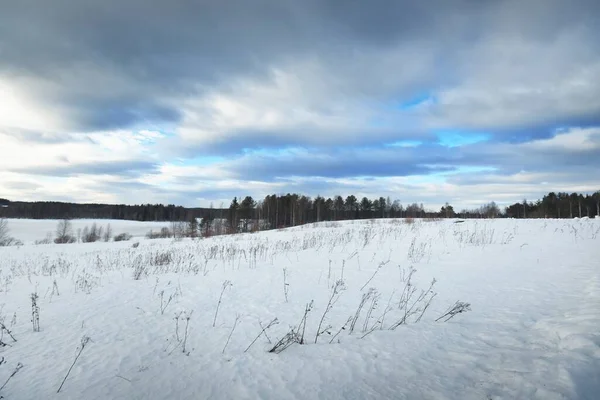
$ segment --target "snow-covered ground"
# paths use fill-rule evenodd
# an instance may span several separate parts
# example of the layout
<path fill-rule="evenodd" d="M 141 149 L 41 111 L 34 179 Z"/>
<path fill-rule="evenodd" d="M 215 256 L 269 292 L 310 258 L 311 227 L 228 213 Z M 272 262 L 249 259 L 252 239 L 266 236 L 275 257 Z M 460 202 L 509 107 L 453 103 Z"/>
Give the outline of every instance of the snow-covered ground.
<path fill-rule="evenodd" d="M 16 341 L 3 329 L 0 372 L 0 386 L 12 375 L 19 362 L 23 365 L 0 392 L 7 399 L 533 399 L 599 399 L 600 387 L 600 220 L 541 220 L 417 221 L 412 225 L 399 220 L 324 223 L 284 230 L 197 240 L 144 240 L 114 243 L 29 245 L 56 224 L 43 221 L 9 221 L 11 235 L 26 242 L 22 247 L 0 248 L 0 309 L 4 324 Z M 277 354 L 268 351 L 293 328 L 297 338 L 304 332 L 304 344 L 294 344 Z M 471 310 L 445 321 L 434 321 L 458 301 L 471 303 Z M 120 226 L 111 220 L 114 232 L 127 231 L 138 236 L 163 225 Z M 40 332 L 33 332 L 31 294 L 38 293 Z M 83 336 L 89 338 L 59 394 L 55 393 L 78 354 Z M 345 284 L 334 296 L 334 304 L 321 321 L 337 281 Z M 277 322 L 253 343 L 260 331 L 277 317 Z M 430 305 L 417 323 L 427 301 L 436 292 Z M 401 300 L 414 290 L 406 308 Z M 363 296 L 367 298 L 355 321 L 357 310 Z M 305 324 L 302 318 L 311 302 Z M 433 277 L 438 281 L 428 293 Z M 423 291 L 423 300 L 412 307 Z M 322 332 L 315 345 L 319 324 Z M 416 270 L 408 284 L 411 267 Z"/>

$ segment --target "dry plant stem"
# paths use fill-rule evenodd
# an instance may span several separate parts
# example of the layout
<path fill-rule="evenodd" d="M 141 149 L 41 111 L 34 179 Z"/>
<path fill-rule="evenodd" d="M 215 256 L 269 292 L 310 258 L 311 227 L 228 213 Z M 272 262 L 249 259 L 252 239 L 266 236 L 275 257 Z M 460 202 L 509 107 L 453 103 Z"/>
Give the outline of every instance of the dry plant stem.
<path fill-rule="evenodd" d="M 400 308 L 405 311 L 402 318 L 390 326 L 390 330 L 394 330 L 399 326 L 407 323 L 408 318 L 420 311 L 422 312 L 416 320 L 419 321 L 429 306 L 436 294 L 432 289 L 437 280 L 433 279 L 428 289 L 421 292 L 414 302 L 409 306 L 410 301 L 417 289 L 411 283 L 412 271 L 409 275 L 404 292 L 400 302 Z M 419 310 L 417 306 L 423 304 L 423 309 Z M 410 289 L 405 289 L 410 286 Z"/>
<path fill-rule="evenodd" d="M 351 315 L 344 324 L 338 331 L 331 339 L 329 342 L 331 344 L 339 335 L 342 331 L 346 329 L 353 319 L 353 318 Z"/>
<path fill-rule="evenodd" d="M 222 351 L 223 355 L 224 353 L 232 335 L 237 325 L 240 318 L 240 315 L 237 315 L 233 326 L 231 331 L 228 337 L 225 345 Z"/>
<path fill-rule="evenodd" d="M 15 376 L 23 366 L 24 365 L 19 362 L 11 374 L 5 382 L 0 388 L 0 391 L 7 385 L 11 378 Z"/>
<path fill-rule="evenodd" d="M 215 327 L 219 309 L 221 304 L 223 295 L 225 291 L 228 287 L 232 285 L 230 281 L 229 280 L 225 280 L 222 285 L 222 289 L 218 302 L 216 309 L 214 318 L 213 323 L 213 327 Z"/>
<path fill-rule="evenodd" d="M 259 326 L 260 324 L 262 329 L 260 332 L 256 337 L 244 351 L 244 353 L 248 351 L 253 344 L 258 340 L 263 333 L 265 333 L 266 336 L 266 332 L 265 331 L 270 328 L 270 327 L 279 323 L 277 318 L 271 320 L 267 326 L 263 328 L 259 321 Z M 269 343 L 271 343 L 270 341 L 269 339 Z"/>
<path fill-rule="evenodd" d="M 131 380 L 124 377 L 120 375 L 115 375 L 115 377 L 119 378 L 131 383 L 132 382 Z"/>
<path fill-rule="evenodd" d="M 166 309 L 172 300 L 173 299 L 173 295 L 171 294 L 166 302 L 164 300 L 164 291 L 163 289 L 160 293 L 161 305 L 161 315 L 163 315 Z"/>
<path fill-rule="evenodd" d="M 269 352 L 277 354 L 281 353 L 283 351 L 295 343 L 299 343 L 299 338 L 296 332 L 294 327 L 291 327 L 287 334 L 278 341 L 269 351 Z"/>
<path fill-rule="evenodd" d="M 288 301 L 288 296 L 289 284 L 287 283 L 287 279 L 286 268 L 283 268 L 283 287 L 285 300 L 286 304 Z"/>
<path fill-rule="evenodd" d="M 433 295 L 426 305 L 428 308 L 428 304 L 435 295 L 432 290 L 433 286 L 435 285 L 436 281 L 434 278 L 431 283 L 429 288 L 425 291 L 422 291 L 418 298 L 416 299 L 410 308 L 406 308 L 405 311 L 405 315 L 403 319 L 403 323 L 405 323 L 408 317 L 415 313 L 414 310 L 413 312 L 415 306 L 420 303 L 423 302 L 427 295 L 431 293 Z"/>
<path fill-rule="evenodd" d="M 69 369 L 60 386 L 57 391 L 57 393 L 59 393 L 68 377 L 72 369 L 76 363 L 82 352 L 87 344 L 90 340 L 90 338 L 86 336 L 83 336 L 81 340 L 81 344 L 79 348 L 79 352 L 77 353 L 76 357 L 73 362 Z"/>
<path fill-rule="evenodd" d="M 179 319 L 183 312 L 180 312 L 175 314 L 175 318 L 174 318 L 176 323 L 175 332 L 176 338 L 179 343 L 181 340 L 179 336 Z"/>
<path fill-rule="evenodd" d="M 437 294 L 438 293 L 433 293 L 424 307 L 421 313 L 417 319 L 415 321 L 416 323 L 420 322 L 421 318 L 422 318 L 426 311 L 429 307 L 433 299 Z"/>
<path fill-rule="evenodd" d="M 344 281 L 341 279 L 336 282 L 329 298 L 328 303 L 320 321 L 318 327 L 317 332 L 315 338 L 315 343 L 317 343 L 319 336 L 323 333 L 321 330 L 322 325 L 328 312 L 332 309 L 334 304 L 338 301 L 340 294 L 344 289 L 345 291 L 345 286 Z"/>
<path fill-rule="evenodd" d="M 11 331 L 3 324 L 5 323 L 0 323 L 0 328 L 2 332 L 6 332 L 11 338 L 14 342 L 18 342 L 17 341 L 14 336 L 13 336 Z"/>
<path fill-rule="evenodd" d="M 189 322 L 193 313 L 193 309 L 190 313 L 185 315 L 186 322 L 184 336 L 182 347 L 182 352 L 185 353 L 186 353 L 186 347 L 188 335 L 188 332 Z"/>
<path fill-rule="evenodd" d="M 363 326 L 363 332 L 367 331 L 369 322 L 373 311 L 376 307 L 378 303 L 379 297 L 380 299 L 380 294 L 379 294 L 376 289 L 373 293 L 370 305 L 365 318 Z"/>
<path fill-rule="evenodd" d="M 312 309 L 315 300 L 311 300 L 311 302 L 307 304 L 305 308 L 305 312 L 301 321 L 299 325 L 300 326 L 302 327 L 302 333 L 300 336 L 299 340 L 299 344 L 304 344 L 304 339 L 305 333 L 308 314 Z"/>
<path fill-rule="evenodd" d="M 350 329 L 350 334 L 353 333 L 356 324 L 359 318 L 362 309 L 366 303 L 371 297 L 375 291 L 375 289 L 374 288 L 370 288 L 368 292 L 363 294 L 354 316 L 351 322 Z"/>
<path fill-rule="evenodd" d="M 388 312 L 392 310 L 391 303 L 392 299 L 395 293 L 395 288 L 388 300 L 388 302 L 386 307 L 380 319 L 380 328 L 382 331 L 385 319 L 385 318 Z"/>
<path fill-rule="evenodd" d="M 361 291 L 371 282 L 382 267 L 388 263 L 389 262 L 381 262 L 373 274 L 367 282 L 361 287 Z"/>
<path fill-rule="evenodd" d="M 267 339 L 267 341 L 270 343 L 268 344 L 272 344 L 272 342 L 266 331 L 266 328 L 263 327 L 261 321 L 259 321 L 259 324 L 263 330 L 264 334 Z"/>
<path fill-rule="evenodd" d="M 369 330 L 365 332 L 365 334 L 359 339 L 362 339 L 366 337 L 368 335 L 376 330 L 377 324 L 374 324 Z"/>
<path fill-rule="evenodd" d="M 466 312 L 471 310 L 470 308 L 470 304 L 465 302 L 457 301 L 454 305 L 449 308 L 444 314 L 435 320 L 436 322 L 443 318 L 448 317 L 442 322 L 446 322 L 455 316 L 455 315 Z"/>
<path fill-rule="evenodd" d="M 38 332 L 40 331 L 39 318 L 39 306 L 37 305 L 38 297 L 37 293 L 32 293 L 30 297 L 31 298 L 32 306 L 32 320 L 33 330 L 34 332 Z"/>
<path fill-rule="evenodd" d="M 327 284 L 329 288 L 329 284 L 331 277 L 331 265 L 332 261 L 330 259 L 329 261 L 328 278 L 327 277 L 328 281 L 328 283 Z"/>

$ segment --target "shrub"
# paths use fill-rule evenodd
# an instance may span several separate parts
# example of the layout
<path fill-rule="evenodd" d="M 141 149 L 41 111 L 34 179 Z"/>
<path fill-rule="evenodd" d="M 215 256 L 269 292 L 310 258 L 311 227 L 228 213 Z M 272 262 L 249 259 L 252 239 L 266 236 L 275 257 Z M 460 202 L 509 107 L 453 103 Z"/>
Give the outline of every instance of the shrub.
<path fill-rule="evenodd" d="M 160 231 L 161 238 L 169 238 L 173 236 L 174 234 L 166 227 L 162 227 Z"/>
<path fill-rule="evenodd" d="M 82 237 L 81 238 L 82 242 L 87 243 L 95 242 L 99 240 L 102 236 L 103 231 L 102 227 L 98 228 L 96 224 L 97 223 L 93 223 L 91 227 L 92 228 L 85 227 L 82 233 Z"/>
<path fill-rule="evenodd" d="M 173 235 L 171 231 L 170 231 L 168 227 L 162 227 L 160 231 L 156 232 L 152 230 L 150 231 L 146 234 L 146 238 L 151 239 L 160 239 L 171 238 Z"/>
<path fill-rule="evenodd" d="M 8 237 L 0 241 L 0 247 L 9 246 L 19 246 L 23 245 L 23 242 L 19 240 L 12 237 Z"/>
<path fill-rule="evenodd" d="M 141 257 L 142 256 L 138 256 L 134 262 L 133 269 L 133 276 L 134 280 L 139 280 L 143 277 L 148 275 L 148 271 L 146 266 L 145 266 Z"/>
<path fill-rule="evenodd" d="M 173 261 L 173 254 L 170 252 L 156 252 L 153 257 L 151 256 L 150 260 L 150 264 L 156 266 L 163 266 L 171 264 Z"/>
<path fill-rule="evenodd" d="M 57 244 L 69 244 L 74 243 L 78 240 L 75 237 L 71 236 L 62 236 L 64 237 L 56 238 L 54 239 L 54 243 Z"/>
<path fill-rule="evenodd" d="M 128 233 L 122 233 L 120 234 L 115 236 L 114 239 L 115 242 L 126 241 L 130 240 L 132 237 L 132 235 Z"/>
<path fill-rule="evenodd" d="M 45 239 L 40 240 L 36 240 L 34 243 L 37 245 L 51 244 L 53 242 L 52 235 L 51 233 L 48 233 Z"/>

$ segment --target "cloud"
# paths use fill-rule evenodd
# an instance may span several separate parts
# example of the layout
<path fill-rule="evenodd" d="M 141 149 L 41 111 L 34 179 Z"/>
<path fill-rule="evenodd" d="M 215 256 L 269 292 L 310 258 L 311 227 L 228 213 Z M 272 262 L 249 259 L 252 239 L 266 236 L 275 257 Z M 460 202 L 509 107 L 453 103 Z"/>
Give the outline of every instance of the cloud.
<path fill-rule="evenodd" d="M 274 154 L 268 153 L 250 153 L 231 162 L 230 167 L 241 179 L 276 179 L 288 176 L 317 176 L 335 178 L 344 178 L 358 176 L 394 176 L 425 175 L 447 169 L 446 165 L 439 168 L 428 166 L 443 161 L 447 164 L 454 162 L 449 154 L 444 149 L 437 146 L 428 146 L 428 150 L 416 151 L 410 148 L 346 148 L 333 151 L 325 151 L 314 149 L 291 149 Z"/>
<path fill-rule="evenodd" d="M 85 175 L 109 175 L 132 176 L 139 175 L 142 171 L 147 172 L 156 169 L 157 165 L 151 162 L 141 161 L 109 162 L 103 161 L 92 162 L 94 163 L 70 164 L 49 167 L 47 166 L 38 167 L 16 168 L 11 171 L 31 175 L 37 175 L 59 177 Z"/>
<path fill-rule="evenodd" d="M 28 173 L 51 176 L 56 175 L 127 173 L 136 170 L 152 169 L 157 162 L 151 143 L 155 141 L 154 133 L 147 131 L 134 132 L 128 131 L 94 132 L 68 135 L 61 140 L 44 138 L 42 134 L 29 133 L 24 136 L 21 132 L 13 133 L 3 133 L 0 129 L 0 140 L 2 147 L 3 155 L 0 159 L 0 169 L 8 171 Z"/>
<path fill-rule="evenodd" d="M 590 128 L 586 129 L 577 128 L 566 130 L 559 130 L 557 134 L 552 138 L 533 141 L 520 146 L 526 149 L 541 151 L 551 151 L 575 153 L 579 155 L 592 152 L 596 152 L 600 150 L 600 128 Z"/>
<path fill-rule="evenodd" d="M 207 202 L 229 198 L 233 193 L 260 195 L 284 191 L 301 191 L 310 194 L 354 191 L 366 195 L 388 194 L 435 202 L 443 195 L 461 203 L 539 195 L 548 190 L 594 186 L 582 176 L 599 167 L 600 81 L 599 5 L 593 0 L 566 2 L 558 0 L 446 1 L 417 2 L 382 0 L 349 3 L 337 0 L 192 2 L 181 0 L 150 4 L 144 0 L 66 1 L 26 0 L 4 4 L 0 19 L 0 144 L 0 189 L 17 198 L 111 199 L 117 201 Z M 537 183 L 516 184 L 523 175 L 543 179 Z"/>
<path fill-rule="evenodd" d="M 0 129 L 11 129 L 22 132 L 41 130 L 50 131 L 61 128 L 62 122 L 57 114 L 57 108 L 49 107 L 30 93 L 21 85 L 16 84 L 4 78 L 0 74 L 0 103 L 2 106 L 2 114 L 0 118 Z"/>
<path fill-rule="evenodd" d="M 178 1 L 150 6 L 140 0 L 121 2 L 54 2 L 52 7 L 28 0 L 7 4 L 1 20 L 0 43 L 3 59 L 0 71 L 25 81 L 30 91 L 42 99 L 60 104 L 79 129 L 131 128 L 146 119 L 155 124 L 175 124 L 181 117 L 180 102 L 188 103 L 187 112 L 210 113 L 219 99 L 246 104 L 248 97 L 255 100 L 259 119 L 282 118 L 270 107 L 281 108 L 286 120 L 332 120 L 326 115 L 354 115 L 357 109 L 369 110 L 369 103 L 412 98 L 415 91 L 439 87 L 439 102 L 447 107 L 431 111 L 444 121 L 451 115 L 468 113 L 473 103 L 507 102 L 515 91 L 530 89 L 517 84 L 527 78 L 534 92 L 558 75 L 565 86 L 560 90 L 577 98 L 584 96 L 572 78 L 577 75 L 583 85 L 595 74 L 595 30 L 586 27 L 598 10 L 594 2 L 578 2 L 577 8 L 559 1 L 531 2 L 524 6 L 518 1 L 488 2 L 433 2 L 423 6 L 407 2 L 380 1 L 350 5 L 337 1 L 280 2 L 268 1 L 253 4 L 237 0 L 224 5 Z M 502 93 L 492 93 L 509 82 L 515 83 Z M 523 18 L 524 13 L 535 13 L 539 18 Z M 475 124 L 480 113 L 470 113 Z M 291 116 L 290 107 L 298 112 Z"/>
<path fill-rule="evenodd" d="M 522 38 L 507 39 L 496 39 L 482 43 L 485 49 L 475 50 L 468 57 L 473 60 L 472 65 L 465 72 L 465 78 L 461 84 L 436 92 L 435 101 L 422 108 L 423 116 L 433 126 L 506 131 L 522 128 L 534 128 L 541 125 L 560 124 L 573 119 L 593 119 L 597 124 L 600 111 L 600 84 L 595 77 L 600 75 L 600 59 L 597 55 L 600 49 L 590 41 L 591 32 L 569 32 L 542 46 L 534 42 L 524 42 Z"/>

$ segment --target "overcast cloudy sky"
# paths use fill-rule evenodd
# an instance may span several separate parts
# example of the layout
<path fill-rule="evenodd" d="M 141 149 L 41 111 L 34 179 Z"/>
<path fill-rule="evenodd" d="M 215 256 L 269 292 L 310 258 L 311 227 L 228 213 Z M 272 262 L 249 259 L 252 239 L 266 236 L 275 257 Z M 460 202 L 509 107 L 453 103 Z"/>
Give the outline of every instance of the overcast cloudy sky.
<path fill-rule="evenodd" d="M 476 206 L 494 200 L 500 204 L 539 197 L 550 191 L 594 191 L 600 188 L 600 2 L 596 0 L 435 1 L 233 0 L 216 1 L 82 0 L 0 0 L 0 196 L 15 200 L 58 200 L 119 203 L 166 202 L 191 206 L 226 203 L 235 195 L 261 197 L 270 193 L 298 192 L 309 195 L 391 196 L 405 203 L 417 201 L 434 208 L 447 201 L 459 208 Z"/>

